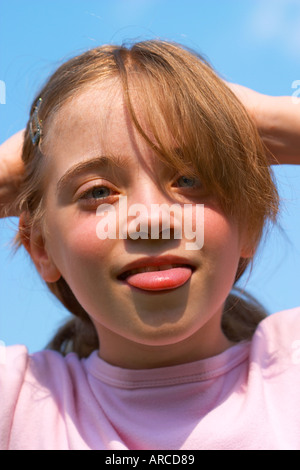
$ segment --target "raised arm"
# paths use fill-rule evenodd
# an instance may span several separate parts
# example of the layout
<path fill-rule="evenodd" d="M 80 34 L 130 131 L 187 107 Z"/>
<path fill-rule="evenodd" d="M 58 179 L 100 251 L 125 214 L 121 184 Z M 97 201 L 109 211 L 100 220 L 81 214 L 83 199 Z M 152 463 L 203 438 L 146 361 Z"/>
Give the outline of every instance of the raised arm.
<path fill-rule="evenodd" d="M 257 125 L 259 132 L 268 151 L 271 164 L 300 164 L 300 99 L 296 100 L 288 96 L 282 96 L 276 97 L 264 95 L 239 85 L 227 83 L 227 84 L 243 103 L 254 120 Z"/>
<path fill-rule="evenodd" d="M 23 164 L 21 158 L 24 131 L 20 131 L 5 142 L 0 147 L 0 218 L 12 216 L 18 216 L 19 214 L 15 213 L 13 206 L 19 191 L 19 187 L 23 177 Z"/>

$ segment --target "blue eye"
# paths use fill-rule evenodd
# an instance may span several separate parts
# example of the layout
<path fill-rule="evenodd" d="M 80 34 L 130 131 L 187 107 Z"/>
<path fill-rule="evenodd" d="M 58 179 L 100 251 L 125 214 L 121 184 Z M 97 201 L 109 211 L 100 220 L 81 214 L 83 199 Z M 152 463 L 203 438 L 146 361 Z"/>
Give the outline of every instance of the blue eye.
<path fill-rule="evenodd" d="M 191 177 L 181 176 L 177 181 L 177 185 L 181 187 L 193 187 L 197 185 L 199 185 L 199 181 L 195 178 Z"/>
<path fill-rule="evenodd" d="M 118 200 L 120 193 L 116 190 L 107 185 L 102 185 L 101 185 L 100 181 L 98 185 L 92 186 L 81 193 L 76 199 L 82 210 L 93 210 L 103 203 L 113 204 Z"/>
<path fill-rule="evenodd" d="M 101 198 L 99 199 L 107 197 L 111 194 L 111 190 L 108 188 L 104 186 L 99 186 L 101 187 L 96 187 L 92 189 L 90 193 L 92 198 L 96 199 Z"/>
<path fill-rule="evenodd" d="M 105 186 L 97 186 L 90 189 L 83 194 L 82 193 L 81 199 L 94 199 L 94 200 L 107 198 L 108 197 L 111 195 L 111 189 Z"/>

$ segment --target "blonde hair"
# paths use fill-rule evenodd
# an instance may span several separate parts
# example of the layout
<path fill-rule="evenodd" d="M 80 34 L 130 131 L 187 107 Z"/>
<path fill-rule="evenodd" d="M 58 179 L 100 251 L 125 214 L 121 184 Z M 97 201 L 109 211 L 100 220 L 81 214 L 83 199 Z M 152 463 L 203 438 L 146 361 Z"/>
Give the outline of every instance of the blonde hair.
<path fill-rule="evenodd" d="M 30 120 L 34 112 L 37 99 L 42 97 L 39 113 L 44 135 L 48 124 L 62 106 L 86 87 L 100 83 L 108 79 L 117 78 L 122 85 L 125 103 L 136 128 L 161 159 L 168 165 L 188 175 L 197 175 L 224 212 L 238 221 L 241 229 L 246 230 L 253 247 L 257 247 L 268 221 L 275 222 L 278 208 L 278 196 L 262 143 L 255 126 L 241 103 L 203 58 L 194 52 L 174 43 L 152 40 L 125 46 L 107 45 L 90 50 L 66 62 L 52 76 L 37 96 L 31 108 Z M 81 306 L 62 277 L 57 283 L 49 284 L 49 288 L 76 317 L 61 329 L 49 346 L 62 352 L 75 351 L 81 356 L 86 356 L 99 346 L 97 335 L 88 315 Z M 25 176 L 18 204 L 18 212 L 26 212 L 29 223 L 34 224 L 43 219 L 43 159 L 42 148 L 43 138 L 37 147 L 31 141 L 28 123 L 25 135 L 23 158 L 25 166 Z M 238 292 L 230 294 L 225 306 L 222 325 L 226 335 L 234 341 L 250 338 L 259 322 L 265 315 L 263 308 L 251 298 Z M 241 259 L 236 277 L 236 282 L 246 269 L 249 260 Z M 22 242 L 27 233 L 19 233 L 18 242 Z M 137 117 L 142 115 L 143 123 Z"/>

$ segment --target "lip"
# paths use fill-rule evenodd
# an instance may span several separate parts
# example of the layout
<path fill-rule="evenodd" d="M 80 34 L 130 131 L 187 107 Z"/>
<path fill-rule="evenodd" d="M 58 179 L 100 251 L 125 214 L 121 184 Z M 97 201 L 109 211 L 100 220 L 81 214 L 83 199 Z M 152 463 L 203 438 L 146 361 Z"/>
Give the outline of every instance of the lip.
<path fill-rule="evenodd" d="M 164 255 L 166 256 L 154 257 L 144 257 L 127 264 L 118 272 L 117 277 L 118 280 L 125 281 L 128 276 L 129 276 L 131 271 L 138 269 L 151 267 L 152 268 L 159 267 L 165 265 L 173 265 L 186 266 L 192 269 L 193 273 L 197 267 L 191 261 L 186 258 L 170 255 Z"/>

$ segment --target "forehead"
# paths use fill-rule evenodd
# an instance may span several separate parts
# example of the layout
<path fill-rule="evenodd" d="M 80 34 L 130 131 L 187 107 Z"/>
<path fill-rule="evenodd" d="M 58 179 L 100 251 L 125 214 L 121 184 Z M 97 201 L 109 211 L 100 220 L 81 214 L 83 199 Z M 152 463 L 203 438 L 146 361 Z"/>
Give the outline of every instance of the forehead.
<path fill-rule="evenodd" d="M 112 146 L 118 146 L 121 138 L 124 138 L 125 134 L 132 134 L 133 130 L 126 110 L 120 85 L 115 82 L 110 82 L 95 85 L 84 90 L 67 101 L 52 117 L 45 129 L 45 137 L 42 150 L 46 149 L 46 153 L 54 154 L 57 150 L 62 154 L 66 143 L 68 143 L 68 148 L 75 155 L 79 151 L 92 151 L 94 148 Z M 109 132 L 109 139 L 106 138 Z"/>
<path fill-rule="evenodd" d="M 96 84 L 84 90 L 65 103 L 57 113 L 51 119 L 45 129 L 45 138 L 43 142 L 42 150 L 48 159 L 50 167 L 48 171 L 54 171 L 59 176 L 75 163 L 102 155 L 110 155 L 130 158 L 136 162 L 148 166 L 145 159 L 151 152 L 151 163 L 155 158 L 145 141 L 134 127 L 125 105 L 121 86 L 116 80 L 104 82 L 100 85 Z"/>

